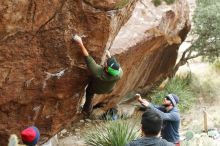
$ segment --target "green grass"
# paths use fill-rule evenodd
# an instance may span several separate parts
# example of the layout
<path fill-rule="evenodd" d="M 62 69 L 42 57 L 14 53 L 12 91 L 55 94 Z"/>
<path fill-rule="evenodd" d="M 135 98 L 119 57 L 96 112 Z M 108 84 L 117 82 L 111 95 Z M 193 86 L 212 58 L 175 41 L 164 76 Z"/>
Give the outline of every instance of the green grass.
<path fill-rule="evenodd" d="M 220 58 L 219 58 L 215 60 L 213 64 L 214 68 L 216 71 L 220 71 Z"/>
<path fill-rule="evenodd" d="M 215 86 L 219 84 L 218 81 L 213 80 L 214 74 L 212 77 L 212 74 L 208 74 L 207 73 L 206 78 L 202 79 L 204 80 L 198 79 L 195 75 L 193 78 L 192 82 L 190 86 L 193 91 L 198 97 L 202 97 L 205 101 L 214 101 L 217 96 L 218 86 Z M 218 78 L 216 77 L 215 77 L 216 79 Z"/>
<path fill-rule="evenodd" d="M 153 4 L 157 7 L 157 6 L 161 5 L 162 1 L 165 1 L 167 5 L 168 4 L 169 5 L 174 3 L 176 1 L 174 0 L 152 0 Z"/>
<path fill-rule="evenodd" d="M 157 6 L 161 5 L 162 1 L 161 3 L 161 0 L 152 0 L 153 4 L 157 7 Z"/>
<path fill-rule="evenodd" d="M 137 122 L 130 122 L 126 120 L 117 120 L 115 121 L 110 121 L 100 124 L 96 125 L 94 129 L 90 130 L 92 132 L 88 132 L 86 135 L 86 143 L 91 146 L 123 146 L 131 141 L 135 139 L 139 136 L 138 128 L 135 128 L 135 126 Z"/>
<path fill-rule="evenodd" d="M 181 112 L 183 112 L 188 111 L 190 107 L 191 107 L 194 100 L 195 100 L 195 96 L 193 92 L 190 88 L 190 86 L 189 86 L 192 80 L 191 79 L 191 75 L 189 74 L 185 77 L 183 77 L 177 76 L 170 80 L 167 84 L 163 90 L 159 90 L 159 89 L 154 90 L 150 96 L 151 96 L 153 100 L 152 102 L 156 104 L 162 104 L 163 100 L 163 99 L 166 95 L 171 93 L 176 94 L 179 98 L 180 100 L 178 106 Z"/>
<path fill-rule="evenodd" d="M 120 1 L 116 4 L 115 9 L 120 9 L 124 7 L 127 3 L 129 3 L 130 0 L 122 0 Z"/>
<path fill-rule="evenodd" d="M 172 4 L 176 1 L 174 0 L 164 0 L 168 5 L 171 4 Z"/>
<path fill-rule="evenodd" d="M 208 102 L 217 100 L 216 97 L 218 97 L 219 91 L 219 85 L 220 83 L 219 78 L 216 73 L 217 72 L 212 72 L 204 75 L 206 76 L 202 78 L 201 77 L 197 77 L 193 74 L 189 74 L 184 77 L 182 76 L 176 76 L 168 82 L 163 90 L 156 89 L 149 95 L 151 98 L 153 103 L 161 105 L 164 97 L 168 94 L 172 93 L 177 95 L 180 99 L 178 106 L 181 112 L 185 112 L 189 110 L 196 100 L 196 98 L 201 98 L 205 101 Z"/>

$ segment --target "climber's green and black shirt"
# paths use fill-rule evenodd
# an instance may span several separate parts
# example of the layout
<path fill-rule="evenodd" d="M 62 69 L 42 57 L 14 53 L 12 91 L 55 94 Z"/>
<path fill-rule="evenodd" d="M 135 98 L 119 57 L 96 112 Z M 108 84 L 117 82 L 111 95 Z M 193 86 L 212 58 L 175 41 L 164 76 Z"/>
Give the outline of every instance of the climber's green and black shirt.
<path fill-rule="evenodd" d="M 107 93 L 112 91 L 116 83 L 121 77 L 123 73 L 122 69 L 120 67 L 120 74 L 117 76 L 112 76 L 105 72 L 103 67 L 95 62 L 95 61 L 91 56 L 87 56 L 86 59 L 86 63 L 88 68 L 92 74 L 92 80 L 89 85 L 89 87 L 90 91 L 94 93 L 99 94 Z"/>

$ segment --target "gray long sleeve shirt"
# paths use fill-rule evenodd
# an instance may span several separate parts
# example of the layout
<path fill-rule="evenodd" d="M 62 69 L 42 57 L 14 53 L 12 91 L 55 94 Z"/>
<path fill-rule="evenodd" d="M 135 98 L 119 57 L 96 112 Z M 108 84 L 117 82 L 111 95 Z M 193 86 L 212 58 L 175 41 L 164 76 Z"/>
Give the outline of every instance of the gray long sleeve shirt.
<path fill-rule="evenodd" d="M 175 107 L 169 111 L 166 111 L 165 107 L 161 106 L 156 106 L 152 104 L 151 103 L 149 107 L 155 111 L 160 115 L 163 120 L 163 127 L 161 131 L 161 134 L 162 138 L 163 138 L 170 142 L 175 143 L 179 142 L 180 138 L 179 131 L 180 119 L 180 115 L 179 110 Z"/>

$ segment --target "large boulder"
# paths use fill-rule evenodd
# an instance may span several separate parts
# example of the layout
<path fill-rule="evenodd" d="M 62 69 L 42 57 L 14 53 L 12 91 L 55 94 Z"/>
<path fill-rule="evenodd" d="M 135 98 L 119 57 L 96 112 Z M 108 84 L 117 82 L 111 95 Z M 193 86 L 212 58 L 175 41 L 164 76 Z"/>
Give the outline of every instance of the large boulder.
<path fill-rule="evenodd" d="M 17 133 L 27 126 L 32 125 L 39 127 L 42 136 L 41 140 L 44 141 L 56 133 L 69 122 L 77 118 L 76 114 L 77 106 L 85 87 L 87 83 L 88 75 L 83 58 L 79 49 L 71 40 L 72 33 L 76 33 L 85 36 L 84 40 L 86 46 L 91 54 L 99 61 L 106 47 L 107 42 L 112 42 L 121 27 L 128 19 L 135 6 L 136 0 L 132 0 L 124 4 L 120 9 L 116 9 L 117 5 L 112 5 L 108 9 L 108 0 L 104 0 L 106 3 L 98 7 L 96 7 L 86 1 L 78 0 L 52 0 L 48 1 L 40 0 L 36 1 L 32 0 L 8 0 L 0 2 L 0 94 L 0 145 L 5 145 L 9 134 L 13 133 Z"/>
<path fill-rule="evenodd" d="M 101 102 L 103 105 L 104 110 L 106 110 L 110 107 L 113 107 L 121 101 L 122 97 L 128 97 L 132 95 L 135 91 L 140 92 L 144 94 L 156 83 L 161 81 L 161 79 L 166 78 L 175 65 L 178 53 L 178 49 L 180 45 L 186 37 L 190 29 L 189 8 L 187 0 L 176 0 L 174 4 L 170 5 L 163 4 L 157 7 L 154 6 L 150 1 L 146 0 L 140 0 L 137 4 L 135 9 L 131 17 L 127 23 L 123 26 L 115 39 L 111 48 L 110 47 L 110 52 L 116 56 L 121 64 L 123 69 L 124 74 L 122 79 L 121 79 L 112 93 L 107 95 L 98 95 L 93 102 L 95 105 Z"/>
<path fill-rule="evenodd" d="M 8 0 L 0 2 L 0 113 L 0 145 L 6 145 L 9 134 L 15 133 L 18 134 L 24 128 L 30 125 L 35 125 L 40 129 L 41 135 L 41 142 L 44 142 L 72 121 L 82 118 L 77 113 L 77 109 L 84 93 L 84 89 L 88 82 L 89 73 L 86 68 L 85 63 L 78 46 L 71 41 L 71 34 L 76 33 L 84 36 L 83 40 L 90 53 L 98 63 L 105 61 L 104 54 L 105 50 L 110 48 L 110 52 L 116 56 L 122 66 L 124 73 L 123 78 L 121 79 L 112 93 L 107 95 L 99 95 L 94 98 L 93 105 L 102 104 L 107 109 L 116 105 L 120 100 L 124 96 L 131 91 L 138 89 L 144 89 L 157 81 L 168 73 L 170 69 L 174 66 L 177 56 L 178 47 L 185 37 L 189 29 L 189 12 L 186 0 L 178 0 L 170 6 L 164 4 L 156 8 L 149 0 L 143 0 L 137 3 L 137 0 L 105 0 L 101 1 L 95 0 L 52 0 L 48 1 L 40 0 L 36 1 L 32 0 Z"/>

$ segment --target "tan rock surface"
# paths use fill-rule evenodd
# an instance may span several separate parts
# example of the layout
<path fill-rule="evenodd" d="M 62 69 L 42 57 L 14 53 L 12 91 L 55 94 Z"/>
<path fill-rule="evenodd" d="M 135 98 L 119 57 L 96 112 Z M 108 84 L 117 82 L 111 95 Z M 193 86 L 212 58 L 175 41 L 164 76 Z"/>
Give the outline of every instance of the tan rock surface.
<path fill-rule="evenodd" d="M 163 77 L 166 76 L 173 67 L 177 58 L 178 49 L 180 44 L 185 38 L 190 28 L 189 13 L 189 9 L 187 1 L 177 1 L 172 5 L 168 5 L 170 6 L 164 4 L 156 8 L 149 0 L 143 0 L 138 2 L 134 11 L 131 17 L 127 23 L 122 27 L 119 33 L 115 39 L 111 48 L 110 47 L 110 52 L 118 57 L 124 71 L 124 75 L 113 92 L 112 94 L 104 96 L 97 96 L 94 102 L 95 104 L 101 101 L 105 104 L 104 108 L 112 107 L 120 101 L 121 97 L 125 96 L 132 91 L 146 92 L 154 82 L 155 83 Z"/>
<path fill-rule="evenodd" d="M 19 134 L 19 131 L 29 125 L 36 125 L 41 130 L 41 142 L 45 141 L 58 132 L 63 127 L 67 125 L 70 121 L 79 120 L 81 117 L 76 114 L 77 106 L 82 96 L 89 77 L 84 61 L 77 46 L 73 44 L 70 37 L 72 33 L 76 33 L 86 36 L 84 39 L 85 45 L 97 62 L 104 60 L 103 55 L 104 50 L 109 48 L 117 34 L 117 37 L 110 50 L 118 59 L 124 71 L 124 75 L 113 92 L 108 95 L 97 96 L 94 101 L 94 104 L 103 103 L 106 109 L 113 106 L 124 96 L 129 92 L 133 90 L 145 88 L 161 78 L 160 77 L 165 76 L 175 63 L 179 44 L 183 40 L 189 29 L 188 14 L 189 16 L 188 7 L 185 0 L 179 1 L 170 6 L 163 5 L 156 8 L 147 0 L 138 4 L 131 19 L 126 23 L 129 17 L 135 6 L 137 0 L 132 0 L 121 5 L 121 0 L 107 0 L 103 1 L 89 0 L 52 0 L 48 1 L 40 0 L 9 0 L 5 1 L 0 1 L 0 138 L 0 145 L 5 145 L 7 139 L 9 134 L 14 133 Z M 118 5 L 123 9 L 118 9 Z M 122 29 L 120 28 L 127 23 Z"/>
<path fill-rule="evenodd" d="M 0 138 L 0 145 L 6 145 L 5 143 L 9 134 L 14 133 L 19 134 L 19 131 L 29 125 L 36 125 L 41 130 L 41 140 L 44 141 L 56 133 L 64 126 L 71 121 L 78 118 L 76 114 L 77 105 L 87 83 L 88 75 L 81 52 L 71 40 L 71 34 L 76 33 L 87 36 L 84 39 L 86 46 L 91 54 L 95 57 L 98 62 L 102 57 L 107 40 L 111 42 L 121 27 L 128 19 L 132 11 L 135 6 L 136 0 L 132 0 L 128 3 L 121 10 L 108 11 L 97 9 L 80 0 L 51 0 L 47 1 L 41 0 L 8 0 L 6 1 L 0 1 Z M 113 20 L 115 24 L 112 26 Z"/>

